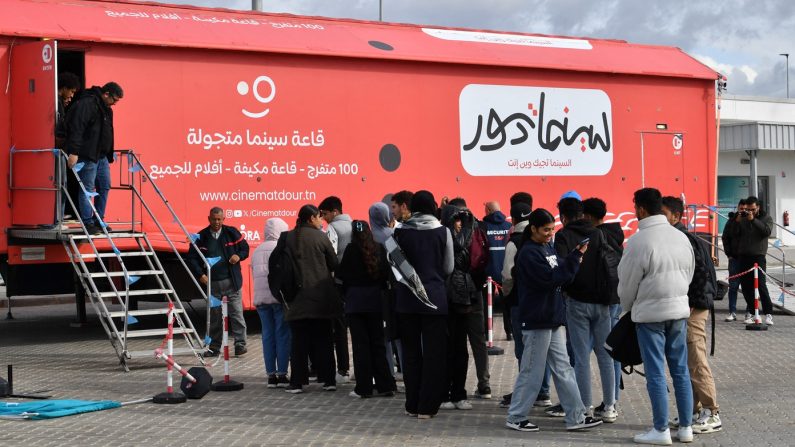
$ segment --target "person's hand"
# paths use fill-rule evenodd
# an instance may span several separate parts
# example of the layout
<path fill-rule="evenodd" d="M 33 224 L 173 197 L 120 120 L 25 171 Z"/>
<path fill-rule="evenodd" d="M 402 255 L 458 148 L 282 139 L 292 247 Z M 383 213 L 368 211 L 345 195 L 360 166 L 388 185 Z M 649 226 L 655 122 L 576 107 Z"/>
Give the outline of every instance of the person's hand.
<path fill-rule="evenodd" d="M 583 254 L 584 255 L 588 248 L 589 244 L 590 243 L 584 243 L 586 244 L 579 245 L 577 246 L 577 250 L 579 250 L 581 254 Z"/>
<path fill-rule="evenodd" d="M 203 285 L 207 285 L 208 283 L 208 279 L 207 275 L 203 275 L 199 278 L 199 282 L 203 284 Z"/>
<path fill-rule="evenodd" d="M 747 221 L 751 221 L 754 220 L 754 216 L 755 217 L 753 212 L 747 212 L 745 216 L 745 218 Z"/>
<path fill-rule="evenodd" d="M 448 205 L 449 203 L 449 198 L 446 196 L 444 196 L 441 200 L 440 204 L 442 207 Z"/>
<path fill-rule="evenodd" d="M 238 263 L 240 261 L 240 257 L 236 254 L 234 254 L 229 258 L 228 262 L 233 265 Z"/>
<path fill-rule="evenodd" d="M 68 168 L 73 168 L 76 164 L 78 160 L 78 155 L 74 154 L 72 154 L 68 156 L 67 163 Z"/>

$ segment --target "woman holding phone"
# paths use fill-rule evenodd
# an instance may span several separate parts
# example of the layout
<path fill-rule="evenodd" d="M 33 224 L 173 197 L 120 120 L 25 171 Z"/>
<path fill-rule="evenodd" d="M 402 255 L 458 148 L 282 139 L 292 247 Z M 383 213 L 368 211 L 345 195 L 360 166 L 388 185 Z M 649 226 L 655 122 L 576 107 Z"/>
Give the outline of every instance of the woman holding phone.
<path fill-rule="evenodd" d="M 600 425 L 602 421 L 587 415 L 566 350 L 565 330 L 563 326 L 565 321 L 565 309 L 560 288 L 574 278 L 589 243 L 585 241 L 565 257 L 558 257 L 552 242 L 555 219 L 547 210 L 539 208 L 530 214 L 528 225 L 523 234 L 523 244 L 516 257 L 515 286 L 518 290 L 519 318 L 524 349 L 506 424 L 507 428 L 528 432 L 538 431 L 539 427 L 528 421 L 527 416 L 540 389 L 546 365 L 550 367 L 565 414 L 566 430 L 580 430 Z"/>

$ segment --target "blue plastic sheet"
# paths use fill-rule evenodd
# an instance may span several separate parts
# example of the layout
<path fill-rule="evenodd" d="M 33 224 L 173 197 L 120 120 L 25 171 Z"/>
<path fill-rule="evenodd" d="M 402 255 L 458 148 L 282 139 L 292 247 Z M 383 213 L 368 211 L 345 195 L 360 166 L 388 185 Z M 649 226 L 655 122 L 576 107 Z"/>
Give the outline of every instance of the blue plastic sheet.
<path fill-rule="evenodd" d="M 121 403 L 116 401 L 95 401 L 73 400 L 48 400 L 46 401 L 24 402 L 0 402 L 0 418 L 13 419 L 31 419 L 36 420 L 54 418 L 121 407 Z"/>

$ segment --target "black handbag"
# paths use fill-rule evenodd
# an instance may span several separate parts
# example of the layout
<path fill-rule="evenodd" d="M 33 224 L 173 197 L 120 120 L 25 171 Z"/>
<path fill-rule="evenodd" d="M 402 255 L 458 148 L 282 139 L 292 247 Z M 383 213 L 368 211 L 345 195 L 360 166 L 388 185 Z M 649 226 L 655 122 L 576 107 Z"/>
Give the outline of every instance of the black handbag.
<path fill-rule="evenodd" d="M 642 359 L 638 342 L 635 324 L 631 318 L 631 312 L 628 312 L 620 318 L 618 322 L 613 328 L 607 338 L 604 347 L 612 358 L 616 361 L 621 363 L 623 371 L 627 374 L 637 372 L 642 375 L 640 371 L 635 371 L 635 366 L 642 364 Z"/>

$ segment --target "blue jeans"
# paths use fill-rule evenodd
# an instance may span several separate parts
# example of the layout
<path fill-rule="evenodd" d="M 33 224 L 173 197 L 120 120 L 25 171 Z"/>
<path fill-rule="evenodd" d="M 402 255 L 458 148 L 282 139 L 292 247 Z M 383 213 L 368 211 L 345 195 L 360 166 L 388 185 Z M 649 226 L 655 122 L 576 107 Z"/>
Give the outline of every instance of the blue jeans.
<path fill-rule="evenodd" d="M 614 386 L 615 396 L 615 402 L 618 402 L 620 395 L 621 373 L 622 375 L 621 364 L 622 363 L 614 361 L 615 383 L 614 381 L 615 387 Z M 619 321 L 622 309 L 620 304 L 609 304 L 609 309 L 611 320 L 611 330 Z"/>
<path fill-rule="evenodd" d="M 532 407 L 540 389 L 546 367 L 550 367 L 561 404 L 566 414 L 565 419 L 566 426 L 572 426 L 584 420 L 586 410 L 582 403 L 573 369 L 570 364 L 566 349 L 565 330 L 562 326 L 555 329 L 528 330 L 522 331 L 524 347 L 519 375 L 517 375 L 510 407 L 508 413 L 508 422 L 519 422 L 527 419 L 527 415 Z"/>
<path fill-rule="evenodd" d="M 667 358 L 669 371 L 673 381 L 674 390 L 679 418 L 681 427 L 692 426 L 693 394 L 687 362 L 687 346 L 686 342 L 687 318 L 656 323 L 636 323 L 636 330 L 644 369 L 646 374 L 647 390 L 650 398 L 653 415 L 654 428 L 659 431 L 665 430 L 668 426 L 668 393 L 664 366 Z"/>
<path fill-rule="evenodd" d="M 740 289 L 740 278 L 729 279 L 728 302 L 729 300 L 729 313 L 736 313 L 737 309 L 736 306 L 739 287 Z M 733 258 L 729 258 L 728 263 L 728 268 L 729 276 L 735 275 L 741 271 L 740 266 L 739 259 Z"/>
<path fill-rule="evenodd" d="M 524 350 L 523 335 L 522 333 L 518 306 L 511 306 L 510 317 L 512 321 L 512 328 L 515 350 L 515 357 L 517 358 L 520 368 L 521 366 L 522 355 Z M 547 365 L 544 375 L 539 394 L 550 396 L 550 386 L 549 384 L 551 376 L 550 368 Z"/>
<path fill-rule="evenodd" d="M 615 405 L 615 373 L 612 359 L 604 348 L 605 341 L 612 327 L 608 306 L 602 304 L 586 303 L 569 298 L 567 306 L 567 327 L 575 360 L 574 370 L 583 405 L 587 408 L 592 406 L 590 355 L 592 350 L 596 355 L 602 386 L 602 400 L 606 407 Z"/>
<path fill-rule="evenodd" d="M 288 364 L 291 347 L 291 335 L 289 327 L 287 323 L 284 319 L 284 313 L 282 304 L 262 304 L 257 306 L 257 312 L 260 318 L 262 329 L 262 344 L 266 375 L 286 375 L 288 370 Z"/>
<path fill-rule="evenodd" d="M 78 158 L 78 163 L 84 164 L 81 170 L 77 173 L 81 181 L 86 192 L 90 194 L 96 190 L 97 194 L 94 199 L 94 206 L 100 219 L 104 220 L 105 211 L 107 203 L 107 199 L 110 188 L 110 173 L 108 160 L 102 156 L 98 162 L 94 162 L 83 158 Z M 88 196 L 81 190 L 78 195 L 78 206 L 81 220 L 87 225 L 99 225 L 99 221 L 94 219 L 92 207 Z"/>

